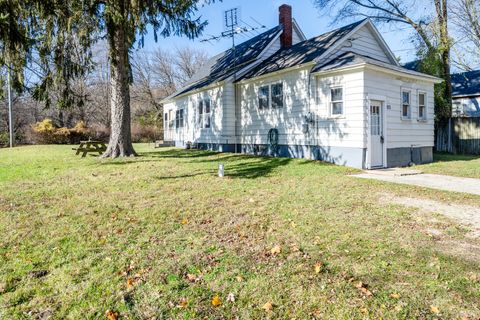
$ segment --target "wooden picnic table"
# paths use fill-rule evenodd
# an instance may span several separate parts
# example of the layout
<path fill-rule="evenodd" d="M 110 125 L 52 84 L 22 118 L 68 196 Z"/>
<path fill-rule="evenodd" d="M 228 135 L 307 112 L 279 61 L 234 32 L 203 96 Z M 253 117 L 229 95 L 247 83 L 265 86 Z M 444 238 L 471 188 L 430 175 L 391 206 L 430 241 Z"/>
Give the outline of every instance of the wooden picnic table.
<path fill-rule="evenodd" d="M 82 157 L 86 157 L 87 153 L 97 153 L 100 155 L 104 152 L 106 151 L 106 147 L 105 143 L 101 141 L 89 140 L 87 141 L 81 141 L 79 146 L 77 148 L 73 148 L 71 149 L 76 150 L 76 155 L 78 155 L 82 152 Z"/>

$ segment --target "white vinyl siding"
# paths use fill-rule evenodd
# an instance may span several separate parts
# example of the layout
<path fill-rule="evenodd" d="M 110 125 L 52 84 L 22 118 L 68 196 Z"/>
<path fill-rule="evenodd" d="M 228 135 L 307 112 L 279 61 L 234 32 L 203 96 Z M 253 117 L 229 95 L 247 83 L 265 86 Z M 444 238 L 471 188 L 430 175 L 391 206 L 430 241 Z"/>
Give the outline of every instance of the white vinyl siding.
<path fill-rule="evenodd" d="M 403 79 L 382 72 L 367 70 L 365 73 L 365 93 L 367 98 L 374 96 L 380 96 L 385 97 L 386 127 L 386 143 L 387 148 L 395 148 L 417 146 L 434 146 L 434 112 L 433 99 L 426 99 L 426 121 L 406 121 L 402 120 L 402 100 L 401 94 L 402 90 L 408 90 L 412 92 L 422 91 L 426 93 L 428 98 L 433 96 L 433 83 L 412 80 L 407 78 Z M 417 94 L 411 94 L 410 98 L 412 107 L 417 105 Z M 418 112 L 417 108 L 411 108 L 411 113 L 412 119 L 418 118 Z"/>
<path fill-rule="evenodd" d="M 364 122 L 363 75 L 360 71 L 328 77 L 315 78 L 306 67 L 304 68 L 257 80 L 253 80 L 241 84 L 239 98 L 241 114 L 239 130 L 241 144 L 267 144 L 268 129 L 275 128 L 279 129 L 279 144 L 300 145 L 314 145 L 363 148 L 364 144 L 363 138 Z M 258 94 L 260 88 L 271 85 L 276 83 L 282 83 L 283 103 L 283 108 L 273 108 L 258 110 Z M 331 118 L 330 113 L 330 91 L 331 87 L 341 87 L 343 92 L 343 106 L 344 116 L 340 118 Z M 315 121 L 310 125 L 308 133 L 304 133 L 305 116 L 310 113 Z"/>
<path fill-rule="evenodd" d="M 350 37 L 350 40 L 346 40 L 343 45 L 332 53 L 327 59 L 331 59 L 342 54 L 346 52 L 353 52 L 376 59 L 377 60 L 388 63 L 392 63 L 374 35 L 369 26 L 366 25 L 361 28 Z"/>

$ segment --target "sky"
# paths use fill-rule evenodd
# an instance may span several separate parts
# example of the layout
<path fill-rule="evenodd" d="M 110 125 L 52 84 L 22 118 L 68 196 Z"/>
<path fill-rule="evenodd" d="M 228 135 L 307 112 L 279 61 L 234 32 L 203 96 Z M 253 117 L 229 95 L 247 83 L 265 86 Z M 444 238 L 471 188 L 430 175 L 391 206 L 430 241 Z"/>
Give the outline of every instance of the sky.
<path fill-rule="evenodd" d="M 158 48 L 169 50 L 188 46 L 204 50 L 211 56 L 226 50 L 232 46 L 231 38 L 208 42 L 201 42 L 202 39 L 206 39 L 213 35 L 219 35 L 224 31 L 223 22 L 224 11 L 233 8 L 239 8 L 241 25 L 247 27 L 258 27 L 260 22 L 268 28 L 236 36 L 236 43 L 244 42 L 255 35 L 278 25 L 278 7 L 285 3 L 291 5 L 293 9 L 293 16 L 308 39 L 319 35 L 340 26 L 348 24 L 356 20 L 344 20 L 341 24 L 331 25 L 333 17 L 321 14 L 313 4 L 313 0 L 224 0 L 201 8 L 197 14 L 209 22 L 202 36 L 194 40 L 179 37 L 159 38 L 157 44 L 154 40 L 152 32 L 148 33 L 145 39 L 145 46 L 142 50 L 152 51 Z M 410 27 L 405 24 L 375 24 L 396 56 L 400 57 L 402 63 L 414 60 L 415 54 L 414 45 L 410 42 L 412 31 Z"/>

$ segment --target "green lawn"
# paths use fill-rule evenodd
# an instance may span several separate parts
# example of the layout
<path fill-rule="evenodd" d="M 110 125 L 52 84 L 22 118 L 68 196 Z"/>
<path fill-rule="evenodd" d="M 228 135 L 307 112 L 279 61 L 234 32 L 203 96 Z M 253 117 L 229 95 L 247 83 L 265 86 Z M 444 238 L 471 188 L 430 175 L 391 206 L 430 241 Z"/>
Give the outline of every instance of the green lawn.
<path fill-rule="evenodd" d="M 450 175 L 455 176 L 476 178 L 480 178 L 480 156 L 460 155 L 455 155 L 440 153 L 436 153 L 438 154 L 434 154 L 434 163 L 418 166 L 418 168 L 427 173 Z"/>
<path fill-rule="evenodd" d="M 107 310 L 118 313 L 121 319 L 309 319 L 313 318 L 404 319 L 478 319 L 480 315 L 480 263 L 467 255 L 454 255 L 444 244 L 468 243 L 477 246 L 480 241 L 464 237 L 468 230 L 439 216 L 431 217 L 407 208 L 379 201 L 384 194 L 435 199 L 441 201 L 479 205 L 480 197 L 364 180 L 348 176 L 356 170 L 311 161 L 276 158 L 262 158 L 173 149 L 153 149 L 146 145 L 136 145 L 141 157 L 114 161 L 75 157 L 70 146 L 34 146 L 0 151 L 0 319 L 106 319 Z M 219 161 L 225 164 L 226 178 L 215 177 Z M 442 231 L 441 235 L 433 236 L 426 231 L 433 227 Z M 213 306 L 212 299 L 218 295 L 221 305 Z"/>

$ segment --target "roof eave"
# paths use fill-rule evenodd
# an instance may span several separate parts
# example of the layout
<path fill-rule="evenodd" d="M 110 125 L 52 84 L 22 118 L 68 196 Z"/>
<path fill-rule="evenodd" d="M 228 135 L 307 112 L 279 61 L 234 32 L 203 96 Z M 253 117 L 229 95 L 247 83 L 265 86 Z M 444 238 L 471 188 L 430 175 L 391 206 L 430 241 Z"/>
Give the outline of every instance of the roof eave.
<path fill-rule="evenodd" d="M 479 93 L 465 94 L 456 94 L 458 95 L 453 94 L 452 97 L 453 98 L 469 98 L 480 97 L 480 91 Z"/>
<path fill-rule="evenodd" d="M 353 71 L 361 69 L 368 69 L 387 73 L 392 74 L 399 76 L 411 78 L 419 80 L 432 82 L 435 83 L 439 83 L 443 82 L 443 79 L 435 77 L 428 75 L 417 75 L 406 72 L 398 71 L 400 70 L 395 70 L 385 67 L 378 66 L 364 62 L 345 67 L 336 68 L 329 70 L 313 72 L 312 74 L 317 75 L 326 75 L 331 74 L 348 71 Z"/>
<path fill-rule="evenodd" d="M 163 103 L 168 102 L 173 102 L 179 99 L 184 97 L 202 92 L 222 85 L 227 81 L 225 80 L 221 80 L 199 88 L 179 94 L 174 96 L 168 100 L 164 100 L 160 101 Z"/>

